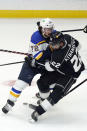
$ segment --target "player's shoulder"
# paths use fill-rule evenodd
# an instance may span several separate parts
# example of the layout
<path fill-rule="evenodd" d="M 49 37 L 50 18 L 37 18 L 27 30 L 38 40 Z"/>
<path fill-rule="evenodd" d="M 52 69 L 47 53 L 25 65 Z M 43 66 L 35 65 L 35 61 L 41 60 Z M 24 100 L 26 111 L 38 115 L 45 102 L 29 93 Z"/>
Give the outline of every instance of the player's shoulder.
<path fill-rule="evenodd" d="M 75 44 L 76 47 L 80 46 L 79 45 L 79 41 L 73 37 L 68 34 L 66 34 L 64 35 L 65 41 L 66 39 L 68 43 L 72 43 Z"/>
<path fill-rule="evenodd" d="M 64 38 L 67 39 L 71 39 L 73 37 L 68 34 L 64 34 Z"/>
<path fill-rule="evenodd" d="M 38 30 L 32 34 L 31 38 L 31 42 L 35 44 L 39 44 L 38 43 L 46 40 L 44 38 Z"/>
<path fill-rule="evenodd" d="M 64 38 L 66 41 L 67 45 L 73 43 L 74 38 L 70 35 L 68 34 L 64 34 Z"/>

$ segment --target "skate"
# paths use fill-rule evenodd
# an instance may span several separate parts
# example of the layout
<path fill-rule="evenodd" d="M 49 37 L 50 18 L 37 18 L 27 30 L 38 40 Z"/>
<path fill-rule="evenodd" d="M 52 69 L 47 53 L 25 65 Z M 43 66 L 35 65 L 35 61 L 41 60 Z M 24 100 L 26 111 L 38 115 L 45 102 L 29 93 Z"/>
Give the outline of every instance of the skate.
<path fill-rule="evenodd" d="M 32 120 L 36 122 L 37 120 L 38 122 L 38 117 L 39 115 L 35 110 L 31 115 Z"/>
<path fill-rule="evenodd" d="M 6 114 L 11 110 L 14 105 L 14 102 L 10 101 L 12 100 L 7 100 L 7 102 L 3 108 L 2 107 L 2 112 Z"/>
<path fill-rule="evenodd" d="M 39 114 L 35 111 L 31 114 L 31 118 L 28 120 L 32 123 L 39 121 L 38 120 Z"/>
<path fill-rule="evenodd" d="M 37 102 L 38 106 L 39 105 L 45 100 L 41 98 L 40 98 Z"/>
<path fill-rule="evenodd" d="M 38 117 L 39 115 L 37 111 L 36 112 L 36 107 L 38 106 L 31 104 L 29 104 L 29 108 L 33 109 L 34 111 L 31 115 L 30 122 L 34 122 L 38 121 Z"/>

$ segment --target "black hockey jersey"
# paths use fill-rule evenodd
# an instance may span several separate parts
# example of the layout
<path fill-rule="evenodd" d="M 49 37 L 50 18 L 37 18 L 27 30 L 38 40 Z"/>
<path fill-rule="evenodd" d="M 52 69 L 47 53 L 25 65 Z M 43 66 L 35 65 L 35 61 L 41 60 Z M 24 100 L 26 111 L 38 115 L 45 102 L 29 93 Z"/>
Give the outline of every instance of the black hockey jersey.
<path fill-rule="evenodd" d="M 53 68 L 53 69 L 58 71 L 64 75 L 68 75 L 69 77 L 69 75 L 76 78 L 80 75 L 81 71 L 85 70 L 84 69 L 84 65 L 78 52 L 77 48 L 78 44 L 79 44 L 77 40 L 76 40 L 72 37 L 69 35 L 66 34 L 64 35 L 65 43 L 64 47 L 61 48 L 57 50 L 54 50 L 51 55 L 50 67 Z"/>

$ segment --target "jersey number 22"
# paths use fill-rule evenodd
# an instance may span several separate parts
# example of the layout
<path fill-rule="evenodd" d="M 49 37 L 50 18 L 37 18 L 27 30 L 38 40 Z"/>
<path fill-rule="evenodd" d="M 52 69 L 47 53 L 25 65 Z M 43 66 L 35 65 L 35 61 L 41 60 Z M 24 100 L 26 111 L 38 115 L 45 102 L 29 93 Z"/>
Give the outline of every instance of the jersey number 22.
<path fill-rule="evenodd" d="M 77 51 L 77 50 L 76 48 L 76 53 L 71 60 L 71 62 L 73 65 L 74 71 L 77 72 L 80 70 L 82 63 L 82 62 L 79 55 Z"/>

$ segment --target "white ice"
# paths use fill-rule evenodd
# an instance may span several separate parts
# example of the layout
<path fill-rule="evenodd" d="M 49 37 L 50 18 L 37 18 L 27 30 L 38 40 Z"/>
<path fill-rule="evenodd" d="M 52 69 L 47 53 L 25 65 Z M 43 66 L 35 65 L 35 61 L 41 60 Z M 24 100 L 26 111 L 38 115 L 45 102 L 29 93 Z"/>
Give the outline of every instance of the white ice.
<path fill-rule="evenodd" d="M 6 82 L 12 80 L 16 80 L 21 69 L 22 65 L 23 64 L 14 64 L 16 65 L 0 66 L 0 131 L 18 131 L 18 130 L 22 131 L 26 131 L 30 130 L 39 131 L 43 130 L 48 131 L 58 130 L 59 131 L 86 131 L 87 129 L 87 82 L 86 82 L 77 89 L 70 94 L 64 98 L 49 111 L 43 115 L 42 115 L 40 119 L 37 123 L 33 124 L 29 123 L 30 112 L 31 113 L 30 109 L 22 104 L 24 102 L 32 102 L 37 101 L 33 98 L 32 100 L 32 96 L 38 91 L 37 87 L 35 83 L 39 76 L 37 75 L 34 79 L 31 87 L 27 87 L 22 93 L 12 111 L 5 115 L 2 113 L 1 108 L 4 106 L 9 95 L 9 90 L 10 92 L 11 87 L 5 85 Z M 39 19 L 0 19 L 0 49 L 12 50 L 13 51 L 27 52 L 28 50 L 29 42 L 31 34 L 37 29 L 36 24 L 37 20 Z M 84 28 L 84 27 L 87 23 L 87 19 L 53 19 L 53 20 L 55 24 L 55 28 L 58 30 L 62 30 L 73 29 Z M 78 39 L 81 45 L 80 54 L 85 64 L 85 65 L 87 69 L 87 34 L 86 34 L 81 31 L 82 32 L 72 32 L 68 34 L 70 34 L 77 39 Z M 11 53 L 0 52 L 0 65 L 6 63 L 15 62 L 24 60 L 24 55 L 13 54 Z M 87 79 L 87 70 L 81 74 L 76 84 L 80 83 L 82 80 Z"/>

